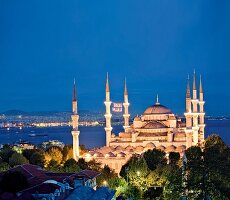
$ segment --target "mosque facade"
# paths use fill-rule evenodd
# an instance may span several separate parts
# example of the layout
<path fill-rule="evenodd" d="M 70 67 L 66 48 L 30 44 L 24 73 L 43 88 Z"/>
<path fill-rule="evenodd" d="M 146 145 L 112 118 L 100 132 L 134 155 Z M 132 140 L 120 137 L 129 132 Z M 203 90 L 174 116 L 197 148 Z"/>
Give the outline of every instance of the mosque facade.
<path fill-rule="evenodd" d="M 110 91 L 108 73 L 106 80 L 105 111 L 105 128 L 106 146 L 91 150 L 83 155 L 83 158 L 87 161 L 94 159 L 103 165 L 107 165 L 118 173 L 123 165 L 126 163 L 133 154 L 141 154 L 147 150 L 156 148 L 166 152 L 166 153 L 173 152 L 178 152 L 182 155 L 187 148 L 197 145 L 202 144 L 204 140 L 204 131 L 205 127 L 204 118 L 205 115 L 204 110 L 204 105 L 202 81 L 200 76 L 199 90 L 197 90 L 196 83 L 196 75 L 194 71 L 192 93 L 192 95 L 190 89 L 190 82 L 188 77 L 186 92 L 186 97 L 185 101 L 186 105 L 185 114 L 185 124 L 168 108 L 160 103 L 157 95 L 155 104 L 148 107 L 141 116 L 136 116 L 130 125 L 129 103 L 127 86 L 125 80 L 124 91 L 124 104 L 123 102 L 124 111 L 123 115 L 124 121 L 124 131 L 117 136 L 111 131 L 113 130 L 111 120 L 112 119 L 111 108 Z M 74 82 L 73 101 L 72 100 L 73 110 L 72 118 L 73 128 L 72 132 L 73 140 L 73 155 L 75 159 L 79 159 L 79 135 L 78 124 L 79 116 L 77 110 L 77 106 L 76 87 Z"/>

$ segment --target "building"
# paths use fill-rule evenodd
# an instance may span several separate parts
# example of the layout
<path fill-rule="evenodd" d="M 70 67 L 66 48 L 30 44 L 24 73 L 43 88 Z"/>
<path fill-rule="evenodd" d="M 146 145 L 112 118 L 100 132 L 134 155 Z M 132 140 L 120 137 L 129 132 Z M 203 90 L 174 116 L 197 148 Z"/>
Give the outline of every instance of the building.
<path fill-rule="evenodd" d="M 101 174 L 95 171 L 89 170 L 85 170 L 75 173 L 58 173 L 46 171 L 40 167 L 35 165 L 28 164 L 24 164 L 15 167 L 5 172 L 0 172 L 0 179 L 6 174 L 11 173 L 18 172 L 23 175 L 27 179 L 28 185 L 24 190 L 17 192 L 16 197 L 12 193 L 0 191 L 0 199 L 19 200 L 31 200 L 35 199 L 40 200 L 48 200 L 52 199 L 54 200 L 77 199 L 81 200 L 83 199 L 88 200 L 95 199 L 99 199 L 98 196 L 103 196 L 105 200 L 110 200 L 115 199 L 115 191 L 108 188 L 107 187 L 97 188 L 96 182 L 96 178 Z"/>
<path fill-rule="evenodd" d="M 126 81 L 124 87 L 124 115 L 123 113 L 124 121 L 124 131 L 117 136 L 111 131 L 113 130 L 111 120 L 112 116 L 111 111 L 110 91 L 108 73 L 106 80 L 106 96 L 104 104 L 106 108 L 105 115 L 105 128 L 106 146 L 90 151 L 82 156 L 87 160 L 95 159 L 104 165 L 106 164 L 118 173 L 122 167 L 133 154 L 141 154 L 147 150 L 156 148 L 166 152 L 166 153 L 173 152 L 178 152 L 181 154 L 188 148 L 194 145 L 202 144 L 204 140 L 204 130 L 205 126 L 204 119 L 205 114 L 204 111 L 204 106 L 202 81 L 200 76 L 200 80 L 199 91 L 197 91 L 196 82 L 196 75 L 194 71 L 193 82 L 192 97 L 190 93 L 190 82 L 188 77 L 187 83 L 186 96 L 185 103 L 186 101 L 186 110 L 185 114 L 186 123 L 182 123 L 180 119 L 168 108 L 160 103 L 157 95 L 155 104 L 148 107 L 141 116 L 135 117 L 133 123 L 129 125 L 129 106 L 128 91 Z M 72 146 L 76 151 L 74 155 L 77 155 L 78 147 Z M 78 124 L 75 120 L 72 124 Z M 76 126 L 73 126 L 73 130 L 75 130 Z M 73 141 L 73 145 L 77 144 Z M 78 120 L 78 117 L 73 119 Z M 73 100 L 73 107 L 75 104 Z M 197 97 L 199 92 L 199 98 Z M 74 114 L 74 108 L 73 110 L 73 116 Z"/>

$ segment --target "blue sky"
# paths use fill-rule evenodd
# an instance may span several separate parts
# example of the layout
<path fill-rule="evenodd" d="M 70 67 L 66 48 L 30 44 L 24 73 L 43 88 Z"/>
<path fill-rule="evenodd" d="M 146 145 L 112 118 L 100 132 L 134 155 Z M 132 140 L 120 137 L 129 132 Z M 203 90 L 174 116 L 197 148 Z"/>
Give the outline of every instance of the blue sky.
<path fill-rule="evenodd" d="M 104 99 L 105 81 L 106 72 L 109 72 L 112 101 L 123 101 L 123 90 L 124 80 L 126 76 L 132 113 L 141 113 L 148 106 L 155 103 L 155 95 L 159 94 L 160 102 L 170 108 L 176 113 L 180 114 L 184 113 L 186 80 L 188 72 L 192 75 L 194 67 L 198 75 L 202 73 L 207 115 L 213 115 L 230 114 L 229 93 L 230 55 L 230 1 L 198 0 L 191 1 L 177 0 L 148 0 L 144 1 L 130 0 L 103 1 L 51 0 L 45 0 L 33 1 L 29 0 L 13 1 L 1 0 L 0 5 L 0 88 L 1 92 L 0 99 L 0 111 L 11 109 L 19 109 L 27 111 L 71 110 L 71 98 L 73 79 L 76 78 L 79 103 L 80 109 L 95 110 L 103 111 L 104 107 L 103 103 Z"/>

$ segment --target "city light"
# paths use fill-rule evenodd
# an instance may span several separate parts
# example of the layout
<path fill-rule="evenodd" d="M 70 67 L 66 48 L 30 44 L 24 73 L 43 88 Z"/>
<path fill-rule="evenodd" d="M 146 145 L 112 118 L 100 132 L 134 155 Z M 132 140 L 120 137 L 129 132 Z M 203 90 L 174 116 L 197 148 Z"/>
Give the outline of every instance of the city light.
<path fill-rule="evenodd" d="M 107 186 L 107 181 L 105 179 L 103 182 L 104 187 L 105 186 Z"/>

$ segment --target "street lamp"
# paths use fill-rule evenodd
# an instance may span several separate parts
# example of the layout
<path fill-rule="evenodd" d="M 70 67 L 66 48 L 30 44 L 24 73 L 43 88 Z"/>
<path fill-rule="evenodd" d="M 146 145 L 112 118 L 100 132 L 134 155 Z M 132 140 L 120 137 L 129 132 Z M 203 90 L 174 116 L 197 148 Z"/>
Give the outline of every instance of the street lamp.
<path fill-rule="evenodd" d="M 140 176 L 140 171 L 137 171 L 137 176 Z"/>
<path fill-rule="evenodd" d="M 107 184 L 107 181 L 105 180 L 104 179 L 103 184 L 106 188 Z"/>

